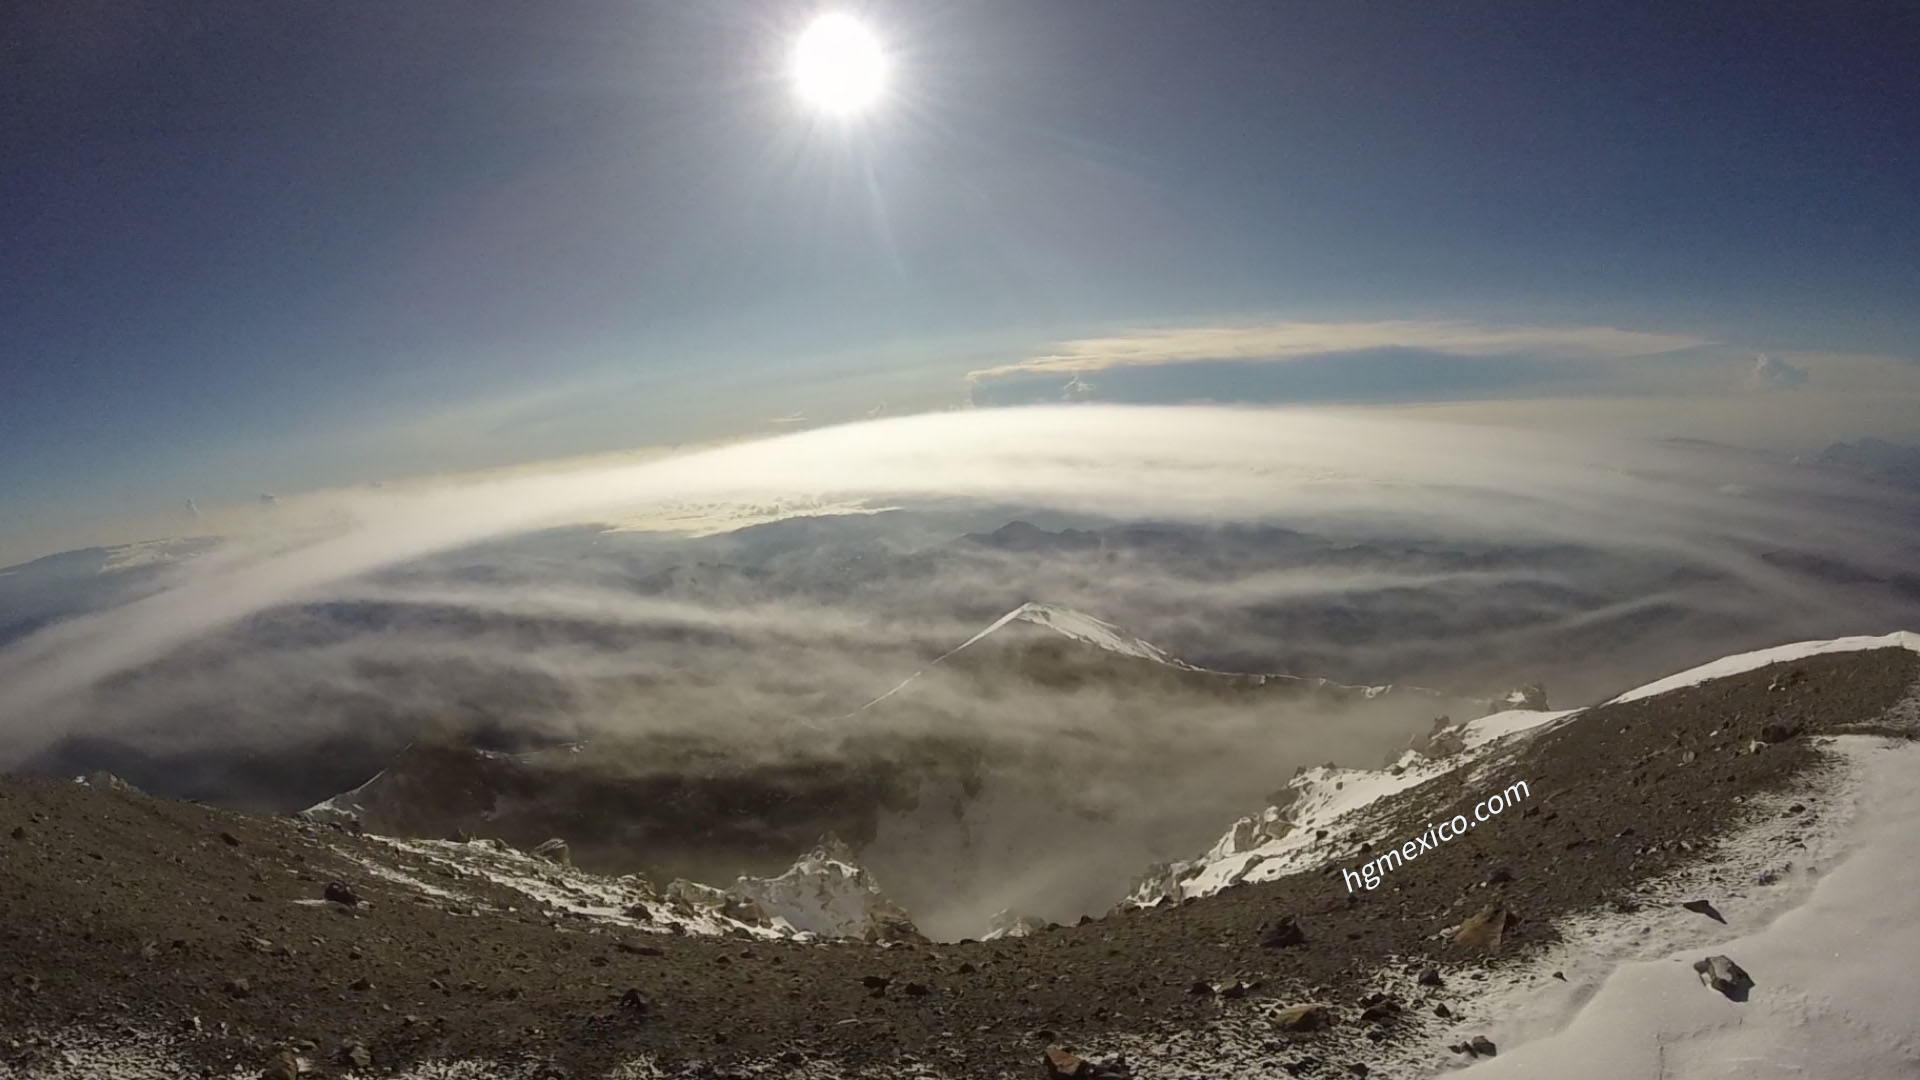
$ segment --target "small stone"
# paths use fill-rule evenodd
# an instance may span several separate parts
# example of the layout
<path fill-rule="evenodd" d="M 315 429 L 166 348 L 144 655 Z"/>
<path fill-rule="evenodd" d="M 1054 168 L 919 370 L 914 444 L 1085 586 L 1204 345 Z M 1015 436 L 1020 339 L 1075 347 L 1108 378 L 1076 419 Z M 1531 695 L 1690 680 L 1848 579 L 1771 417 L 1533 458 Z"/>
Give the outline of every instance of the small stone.
<path fill-rule="evenodd" d="M 370 991 L 374 986 L 367 977 L 361 976 L 348 985 L 350 990 L 358 992 Z"/>
<path fill-rule="evenodd" d="M 1702 899 L 1684 901 L 1680 906 L 1684 909 L 1697 913 L 1706 915 L 1714 920 L 1723 923 L 1727 922 L 1710 901 Z"/>
<path fill-rule="evenodd" d="M 1212 996 L 1215 991 L 1213 986 L 1210 982 L 1203 980 L 1196 980 L 1188 987 L 1188 994 L 1192 996 Z"/>
<path fill-rule="evenodd" d="M 1495 1056 L 1497 1051 L 1496 1045 L 1484 1035 L 1476 1035 L 1467 1044 L 1474 1055 L 1490 1057 Z"/>
<path fill-rule="evenodd" d="M 1089 1076 L 1093 1071 L 1091 1063 L 1063 1048 L 1050 1048 L 1044 1052 L 1042 1062 L 1042 1076 L 1047 1080 L 1080 1080 Z"/>
<path fill-rule="evenodd" d="M 630 988 L 621 995 L 619 1000 L 622 1007 L 639 1016 L 648 1016 L 653 1014 L 655 1007 L 653 1000 L 637 988 Z"/>
<path fill-rule="evenodd" d="M 234 847 L 241 846 L 241 842 L 238 837 L 229 832 L 223 831 L 218 836 L 227 846 Z"/>
<path fill-rule="evenodd" d="M 1289 1031 L 1312 1031 L 1322 1029 L 1331 1023 L 1331 1013 L 1326 1005 L 1309 1003 L 1283 1008 L 1272 1014 L 1272 1020 L 1281 1029 Z"/>
<path fill-rule="evenodd" d="M 262 1080 L 298 1080 L 301 1072 L 300 1062 L 290 1051 L 280 1051 L 273 1056 L 260 1074 Z"/>
<path fill-rule="evenodd" d="M 532 853 L 537 856 L 562 865 L 571 865 L 570 850 L 566 841 L 560 838 L 551 838 L 536 846 Z"/>
<path fill-rule="evenodd" d="M 228 980 L 225 986 L 225 991 L 229 996 L 237 999 L 249 997 L 251 993 L 250 981 L 243 977 L 236 977 Z"/>
<path fill-rule="evenodd" d="M 626 941 L 617 942 L 616 947 L 619 951 L 634 955 L 647 956 L 658 956 L 663 955 L 663 950 L 657 946 Z"/>
<path fill-rule="evenodd" d="M 1453 1013 L 1445 1003 L 1439 1003 L 1435 1005 L 1433 1012 L 1435 1016 L 1442 1019 L 1452 1019 Z"/>
<path fill-rule="evenodd" d="M 27 836 L 27 832 L 23 826 L 16 826 L 10 833 L 11 838 L 17 841 L 25 840 Z"/>
<path fill-rule="evenodd" d="M 1364 1008 L 1360 1018 L 1363 1022 L 1374 1023 L 1384 1022 L 1400 1012 L 1400 1006 L 1392 1001 L 1382 1001 Z"/>
<path fill-rule="evenodd" d="M 1484 908 L 1463 922 L 1452 937 L 1453 943 L 1490 952 L 1498 951 L 1507 930 L 1517 919 L 1503 905 L 1495 904 Z"/>
<path fill-rule="evenodd" d="M 918 982 L 908 982 L 903 987 L 903 992 L 910 997 L 925 997 L 932 993 L 931 988 Z"/>
<path fill-rule="evenodd" d="M 339 1063 L 350 1067 L 362 1069 L 369 1068 L 372 1062 L 372 1056 L 368 1048 L 362 1043 L 356 1040 L 350 1040 L 343 1044 L 337 1056 Z"/>
<path fill-rule="evenodd" d="M 359 903 L 359 898 L 349 887 L 337 881 L 330 881 L 323 887 L 323 896 L 326 900 L 351 907 Z"/>
<path fill-rule="evenodd" d="M 1427 966 L 1420 973 L 1417 979 L 1417 983 L 1422 986 L 1435 987 L 1443 984 L 1443 980 L 1439 969 L 1435 966 Z"/>

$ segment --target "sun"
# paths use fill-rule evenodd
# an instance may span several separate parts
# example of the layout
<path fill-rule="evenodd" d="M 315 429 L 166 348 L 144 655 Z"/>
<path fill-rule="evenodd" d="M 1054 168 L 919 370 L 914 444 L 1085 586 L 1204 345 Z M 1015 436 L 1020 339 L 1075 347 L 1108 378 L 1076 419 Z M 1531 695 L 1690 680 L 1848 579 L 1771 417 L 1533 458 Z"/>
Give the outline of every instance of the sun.
<path fill-rule="evenodd" d="M 877 102 L 886 83 L 889 63 L 879 38 L 863 22 L 843 13 L 826 13 L 815 18 L 798 37 L 792 53 L 791 71 L 796 93 L 809 107 L 838 116 L 849 116 L 865 111 Z"/>

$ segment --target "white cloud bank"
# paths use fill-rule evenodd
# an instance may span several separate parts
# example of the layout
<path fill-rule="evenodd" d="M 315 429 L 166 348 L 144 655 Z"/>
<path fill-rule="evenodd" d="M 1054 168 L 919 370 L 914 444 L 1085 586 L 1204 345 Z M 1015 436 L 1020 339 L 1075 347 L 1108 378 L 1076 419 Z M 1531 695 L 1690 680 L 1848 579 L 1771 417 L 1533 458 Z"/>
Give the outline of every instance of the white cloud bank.
<path fill-rule="evenodd" d="M 493 476 L 424 487 L 345 491 L 286 500 L 274 532 L 183 567 L 170 588 L 109 611 L 58 623 L 0 653 L 0 762 L 31 752 L 59 735 L 59 713 L 92 685 L 266 608 L 320 596 L 332 585 L 386 566 L 478 540 L 558 524 L 671 516 L 672 507 L 705 506 L 722 519 L 743 507 L 828 506 L 925 498 L 977 499 L 1164 521 L 1274 520 L 1478 538 L 1558 539 L 1669 556 L 1678 564 L 1711 565 L 1791 604 L 1803 596 L 1807 583 L 1754 554 L 1763 548 L 1845 554 L 1851 565 L 1896 572 L 1910 563 L 1907 533 L 1856 503 L 1844 514 L 1809 512 L 1825 483 L 1799 474 L 1777 474 L 1752 460 L 1610 441 L 1338 411 L 1066 406 L 912 416 L 796 433 L 674 457 Z"/>

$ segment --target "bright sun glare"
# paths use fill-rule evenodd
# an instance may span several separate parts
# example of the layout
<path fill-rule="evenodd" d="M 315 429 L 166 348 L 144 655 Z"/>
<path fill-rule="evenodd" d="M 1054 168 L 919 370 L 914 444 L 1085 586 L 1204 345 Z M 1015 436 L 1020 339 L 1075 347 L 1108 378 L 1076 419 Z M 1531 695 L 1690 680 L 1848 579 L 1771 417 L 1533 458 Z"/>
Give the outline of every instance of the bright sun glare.
<path fill-rule="evenodd" d="M 840 12 L 820 15 L 810 23 L 797 40 L 792 55 L 792 74 L 797 93 L 807 104 L 824 112 L 845 116 L 863 111 L 877 101 L 886 79 L 887 61 L 879 40 L 869 28 L 855 18 Z"/>

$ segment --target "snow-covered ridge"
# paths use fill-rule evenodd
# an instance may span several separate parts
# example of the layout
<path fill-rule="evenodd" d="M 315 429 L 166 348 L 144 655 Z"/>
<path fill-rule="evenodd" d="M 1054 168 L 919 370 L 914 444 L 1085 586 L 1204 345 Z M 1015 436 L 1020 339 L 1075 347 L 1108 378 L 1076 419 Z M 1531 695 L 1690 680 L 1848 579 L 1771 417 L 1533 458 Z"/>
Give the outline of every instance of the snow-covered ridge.
<path fill-rule="evenodd" d="M 1775 663 L 1831 653 L 1898 647 L 1920 653 L 1920 635 L 1906 630 L 1879 636 L 1855 636 L 1824 640 L 1800 642 L 1724 657 L 1628 691 L 1612 699 L 1608 704 L 1624 703 L 1750 671 Z"/>
<path fill-rule="evenodd" d="M 1548 711 L 1510 710 L 1444 728 L 1429 738 L 1424 749 L 1409 749 L 1390 767 L 1378 770 L 1343 768 L 1330 764 L 1301 770 L 1289 781 L 1282 800 L 1257 814 L 1238 819 L 1209 850 L 1195 858 L 1151 867 L 1122 904 L 1141 907 L 1212 894 L 1239 883 L 1266 881 L 1320 867 L 1335 855 L 1352 850 L 1347 836 L 1359 828 L 1366 811 L 1388 797 L 1460 768 L 1474 768 L 1515 743 L 1574 717 L 1579 710 Z"/>
<path fill-rule="evenodd" d="M 919 935 L 904 910 L 887 898 L 846 847 L 830 836 L 780 876 L 769 878 L 742 877 L 728 889 L 678 879 L 660 888 L 638 873 L 607 877 L 579 869 L 566 862 L 564 843 L 547 855 L 522 851 L 495 840 L 451 841 L 368 837 L 372 844 L 340 849 L 370 876 L 413 893 L 424 901 L 467 913 L 501 909 L 500 889 L 518 897 L 507 908 L 542 908 L 554 916 L 633 931 L 745 936 L 774 939 L 848 938 L 870 942 L 919 940 Z"/>
<path fill-rule="evenodd" d="M 349 826 L 355 826 L 366 813 L 360 798 L 365 791 L 387 774 L 383 769 L 355 788 L 332 796 L 301 811 L 298 816 L 311 821 Z"/>
<path fill-rule="evenodd" d="M 1577 718 L 1584 710 L 1553 711 L 1514 708 L 1438 730 L 1384 770 L 1354 769 L 1328 765 L 1302 770 L 1290 780 L 1279 802 L 1233 823 L 1213 846 L 1195 858 L 1151 866 L 1122 904 L 1140 907 L 1212 894 L 1242 882 L 1257 882 L 1321 868 L 1337 855 L 1351 850 L 1350 836 L 1366 832 L 1383 799 L 1459 769 L 1482 771 L 1546 731 Z M 1725 657 L 1625 692 L 1606 704 L 1630 702 L 1782 662 L 1831 653 L 1898 647 L 1920 652 L 1920 634 L 1902 631 L 1880 636 L 1859 636 L 1797 643 Z"/>

